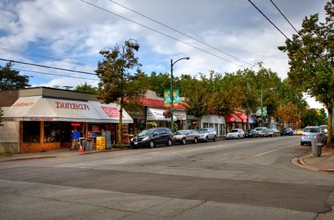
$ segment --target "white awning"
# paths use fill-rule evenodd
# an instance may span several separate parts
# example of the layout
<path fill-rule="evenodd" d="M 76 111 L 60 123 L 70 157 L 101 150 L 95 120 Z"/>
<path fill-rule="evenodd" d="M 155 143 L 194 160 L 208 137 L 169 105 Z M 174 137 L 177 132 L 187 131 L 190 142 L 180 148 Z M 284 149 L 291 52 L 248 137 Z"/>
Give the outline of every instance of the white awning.
<path fill-rule="evenodd" d="M 114 103 L 104 104 L 94 101 L 89 101 L 98 113 L 103 121 L 112 121 L 109 123 L 118 123 L 119 121 L 120 110 L 120 106 Z M 133 123 L 133 120 L 127 112 L 126 112 L 123 107 L 122 112 L 122 123 Z"/>
<path fill-rule="evenodd" d="M 148 108 L 147 115 L 147 120 L 160 121 L 168 121 L 172 120 L 170 118 L 166 118 L 163 114 L 164 110 L 165 111 L 164 109 Z M 177 119 L 174 114 L 173 117 L 173 121 L 177 121 Z"/>
<path fill-rule="evenodd" d="M 22 97 L 17 100 L 12 106 L 7 109 L 3 116 L 4 120 L 9 121 L 65 121 L 88 122 L 97 122 L 114 123 L 118 123 L 118 119 L 111 117 L 111 115 L 105 112 L 106 111 L 111 108 L 115 108 L 116 104 L 103 105 L 105 106 L 105 111 L 102 108 L 102 104 L 98 102 L 65 100 L 48 98 L 44 98 L 39 96 L 33 97 Z M 124 123 L 133 123 L 131 118 L 127 113 L 123 115 L 128 118 L 124 119 Z"/>

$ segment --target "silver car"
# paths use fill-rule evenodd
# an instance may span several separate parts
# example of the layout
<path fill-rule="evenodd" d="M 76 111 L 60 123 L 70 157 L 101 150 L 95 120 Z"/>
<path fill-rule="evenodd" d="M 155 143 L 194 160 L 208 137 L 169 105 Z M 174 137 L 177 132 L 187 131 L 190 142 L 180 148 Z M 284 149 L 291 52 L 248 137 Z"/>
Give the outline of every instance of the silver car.
<path fill-rule="evenodd" d="M 317 143 L 320 145 L 325 145 L 327 140 L 325 132 L 322 127 L 318 126 L 308 126 L 304 128 L 302 134 L 300 138 L 300 144 L 302 145 L 307 144 L 311 144 L 311 140 L 314 138 L 317 138 Z"/>
<path fill-rule="evenodd" d="M 202 128 L 197 131 L 198 137 L 198 141 L 204 141 L 206 142 L 210 140 L 216 141 L 217 137 L 217 136 L 216 132 L 214 128 Z"/>
<path fill-rule="evenodd" d="M 185 144 L 188 142 L 197 143 L 198 141 L 198 135 L 196 130 L 191 130 L 192 129 L 188 130 L 178 130 L 178 131 L 174 133 L 173 138 L 173 142 L 176 143 L 180 143 L 184 145 Z"/>
<path fill-rule="evenodd" d="M 244 138 L 245 136 L 245 134 L 243 130 L 241 129 L 232 129 L 227 133 L 226 138 L 227 139 L 237 139 Z"/>

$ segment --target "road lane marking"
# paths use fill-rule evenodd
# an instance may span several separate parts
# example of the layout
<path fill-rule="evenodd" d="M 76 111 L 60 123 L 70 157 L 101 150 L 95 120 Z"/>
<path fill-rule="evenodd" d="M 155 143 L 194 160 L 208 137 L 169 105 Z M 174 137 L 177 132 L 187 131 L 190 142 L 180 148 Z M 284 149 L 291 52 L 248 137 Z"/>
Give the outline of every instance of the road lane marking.
<path fill-rule="evenodd" d="M 283 148 L 281 148 L 269 151 L 265 152 L 255 155 L 255 157 L 261 156 L 274 152 L 286 149 L 292 147 L 297 146 L 295 145 L 290 145 L 290 146 Z"/>

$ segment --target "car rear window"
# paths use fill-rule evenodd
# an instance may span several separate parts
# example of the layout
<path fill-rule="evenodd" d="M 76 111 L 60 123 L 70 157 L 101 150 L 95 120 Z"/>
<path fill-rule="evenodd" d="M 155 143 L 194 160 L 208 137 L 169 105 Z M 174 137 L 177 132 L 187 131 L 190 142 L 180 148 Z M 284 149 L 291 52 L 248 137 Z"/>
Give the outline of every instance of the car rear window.
<path fill-rule="evenodd" d="M 317 133 L 321 132 L 320 131 L 320 129 L 318 128 L 305 128 L 303 132 Z"/>

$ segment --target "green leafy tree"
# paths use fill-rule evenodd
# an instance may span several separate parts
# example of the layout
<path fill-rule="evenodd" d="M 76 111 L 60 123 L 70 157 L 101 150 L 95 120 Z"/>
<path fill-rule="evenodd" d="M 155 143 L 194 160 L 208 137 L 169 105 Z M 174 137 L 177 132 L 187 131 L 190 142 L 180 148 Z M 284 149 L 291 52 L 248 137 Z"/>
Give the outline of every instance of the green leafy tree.
<path fill-rule="evenodd" d="M 305 111 L 304 112 L 302 116 L 302 127 L 310 126 L 315 125 L 321 125 L 326 124 L 327 120 L 327 117 L 324 109 L 317 110 L 315 109 L 309 109 Z"/>
<path fill-rule="evenodd" d="M 298 35 L 296 34 L 292 36 L 292 40 L 287 40 L 284 46 L 278 47 L 282 51 L 287 52 L 289 59 L 290 70 L 288 75 L 291 85 L 296 87 L 314 97 L 326 107 L 328 114 L 328 134 L 332 134 L 332 120 L 333 114 L 334 92 L 333 88 L 334 86 L 334 23 L 334 0 L 332 0 L 326 3 L 325 8 L 326 13 L 325 22 L 320 22 L 318 14 L 311 15 L 303 20 L 302 27 L 298 32 Z M 331 146 L 332 135 L 328 135 L 327 146 Z"/>
<path fill-rule="evenodd" d="M 187 114 L 195 116 L 198 120 L 200 126 L 201 124 L 201 120 L 203 116 L 207 114 L 207 109 L 208 95 L 207 88 L 204 86 L 202 81 L 196 79 L 196 78 L 183 77 L 182 76 L 183 80 L 188 79 L 184 82 L 188 82 L 187 83 L 183 89 L 181 89 L 182 93 L 185 98 L 186 106 L 186 110 Z"/>
<path fill-rule="evenodd" d="M 25 88 L 31 86 L 27 83 L 29 83 L 29 76 L 21 75 L 20 76 L 19 71 L 15 70 L 12 69 L 13 65 L 11 61 L 4 66 L 5 67 L 0 66 L 0 91 L 10 90 L 17 89 Z"/>
<path fill-rule="evenodd" d="M 98 88 L 88 84 L 86 82 L 83 84 L 79 84 L 81 85 L 76 86 L 75 91 L 89 93 L 93 94 L 97 94 Z"/>
<path fill-rule="evenodd" d="M 103 50 L 99 52 L 104 58 L 102 61 L 98 62 L 98 66 L 96 72 L 100 80 L 98 87 L 98 92 L 97 97 L 107 103 L 118 101 L 120 105 L 119 123 L 118 132 L 118 143 L 122 145 L 122 113 L 125 102 L 124 98 L 128 98 L 142 96 L 146 89 L 141 84 L 138 80 L 140 79 L 142 74 L 139 69 L 140 65 L 139 58 L 135 56 L 135 52 L 139 51 L 139 44 L 135 41 L 131 40 L 127 40 L 122 44 L 117 44 L 110 50 Z M 135 69 L 134 73 L 130 71 Z"/>

